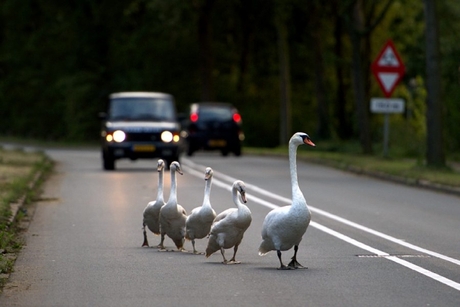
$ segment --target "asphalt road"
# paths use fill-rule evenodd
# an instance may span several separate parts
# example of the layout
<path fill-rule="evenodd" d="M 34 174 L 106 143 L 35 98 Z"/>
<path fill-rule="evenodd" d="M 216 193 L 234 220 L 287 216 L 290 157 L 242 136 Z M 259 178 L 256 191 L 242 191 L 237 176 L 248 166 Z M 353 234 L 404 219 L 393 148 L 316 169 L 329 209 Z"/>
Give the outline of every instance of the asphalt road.
<path fill-rule="evenodd" d="M 157 174 L 154 168 L 156 161 L 119 161 L 115 172 L 102 172 L 99 152 L 95 150 L 48 150 L 49 155 L 58 162 L 56 174 L 47 182 L 26 237 L 27 243 L 16 262 L 15 271 L 0 298 L 0 306 L 280 306 L 460 306 L 460 197 L 404 186 L 302 162 L 298 163 L 299 184 L 312 211 L 312 221 L 299 248 L 298 261 L 309 269 L 286 271 L 277 270 L 278 264 L 276 253 L 272 252 L 263 257 L 258 256 L 262 223 L 270 208 L 288 204 L 291 192 L 287 159 L 249 156 L 221 158 L 218 154 L 199 153 L 195 157 L 182 159 L 184 175 L 178 177 L 178 201 L 188 211 L 202 203 L 204 187 L 204 166 L 211 166 L 215 172 L 210 202 L 217 213 L 233 206 L 229 190 L 234 179 L 242 179 L 248 187 L 248 206 L 252 212 L 253 221 L 246 233 L 237 255 L 240 265 L 223 265 L 219 252 L 209 257 L 178 252 L 160 252 L 155 248 L 142 248 L 142 212 L 147 202 L 156 198 Z M 197 240 L 197 249 L 204 251 L 207 239 Z M 149 240 L 152 246 L 159 242 L 159 238 L 149 233 Z M 166 196 L 169 192 L 169 173 L 165 173 Z M 292 250 L 282 253 L 286 263 L 293 254 Z M 169 238 L 164 241 L 169 249 L 175 246 Z M 191 251 L 191 242 L 186 242 L 185 248 Z M 226 253 L 231 258 L 232 249 Z"/>

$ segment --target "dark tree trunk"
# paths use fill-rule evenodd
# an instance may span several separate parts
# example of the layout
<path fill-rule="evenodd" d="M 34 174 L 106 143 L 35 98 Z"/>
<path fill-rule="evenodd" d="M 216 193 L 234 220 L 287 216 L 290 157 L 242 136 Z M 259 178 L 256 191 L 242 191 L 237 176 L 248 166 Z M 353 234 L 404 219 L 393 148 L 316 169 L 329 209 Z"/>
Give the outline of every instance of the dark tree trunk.
<path fill-rule="evenodd" d="M 350 122 L 347 117 L 346 106 L 346 101 L 345 97 L 346 93 L 346 89 L 344 79 L 344 71 L 342 62 L 343 54 L 343 43 L 342 39 L 343 31 L 343 24 L 340 16 L 336 14 L 335 20 L 336 20 L 334 29 L 335 45 L 334 49 L 335 55 L 337 62 L 335 66 L 335 71 L 337 83 L 335 105 L 335 113 L 337 120 L 337 125 L 336 132 L 340 139 L 349 139 L 352 135 L 353 130 Z"/>
<path fill-rule="evenodd" d="M 215 0 L 206 0 L 201 6 L 197 7 L 198 11 L 198 36 L 200 55 L 200 64 L 201 86 L 201 101 L 210 101 L 214 100 L 213 80 L 212 76 L 213 64 L 212 39 L 211 16 L 213 7 Z"/>
<path fill-rule="evenodd" d="M 310 15 L 310 22 L 313 44 L 312 46 L 314 58 L 314 63 L 313 63 L 315 75 L 315 90 L 317 105 L 317 121 L 316 136 L 321 139 L 326 139 L 330 138 L 329 107 L 327 91 L 325 79 L 324 64 L 322 44 L 323 42 L 321 21 L 318 7 L 319 3 L 315 2 L 311 7 L 314 13 Z"/>
<path fill-rule="evenodd" d="M 290 83 L 290 76 L 289 55 L 286 26 L 282 18 L 277 18 L 276 23 L 278 38 L 279 65 L 280 73 L 280 145 L 284 145 L 287 144 L 291 133 L 291 118 Z"/>
<path fill-rule="evenodd" d="M 358 123 L 360 143 L 364 154 L 372 154 L 372 148 L 370 130 L 368 111 L 368 103 L 366 100 L 366 89 L 363 70 L 362 43 L 362 36 L 364 24 L 363 19 L 362 4 L 361 0 L 357 0 L 352 9 L 352 25 L 349 27 L 352 46 L 352 76 L 355 99 L 356 112 L 356 116 Z"/>
<path fill-rule="evenodd" d="M 426 76 L 427 98 L 426 123 L 427 125 L 427 150 L 426 155 L 427 165 L 439 167 L 445 165 L 445 160 L 443 136 L 443 110 L 441 90 L 441 76 L 439 60 L 440 60 L 439 43 L 437 14 L 435 0 L 424 0 L 426 25 Z"/>

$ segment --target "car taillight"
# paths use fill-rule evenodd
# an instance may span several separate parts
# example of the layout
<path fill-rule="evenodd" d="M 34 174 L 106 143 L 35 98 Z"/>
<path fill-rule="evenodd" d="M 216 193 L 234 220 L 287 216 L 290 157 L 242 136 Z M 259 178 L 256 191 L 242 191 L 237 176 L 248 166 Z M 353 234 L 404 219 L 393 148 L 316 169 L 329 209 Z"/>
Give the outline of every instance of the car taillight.
<path fill-rule="evenodd" d="M 241 118 L 240 114 L 236 113 L 235 114 L 234 112 L 233 117 L 234 122 L 239 123 L 241 122 Z"/>
<path fill-rule="evenodd" d="M 196 113 L 192 113 L 190 116 L 190 120 L 193 122 L 197 122 L 198 120 L 198 114 Z"/>

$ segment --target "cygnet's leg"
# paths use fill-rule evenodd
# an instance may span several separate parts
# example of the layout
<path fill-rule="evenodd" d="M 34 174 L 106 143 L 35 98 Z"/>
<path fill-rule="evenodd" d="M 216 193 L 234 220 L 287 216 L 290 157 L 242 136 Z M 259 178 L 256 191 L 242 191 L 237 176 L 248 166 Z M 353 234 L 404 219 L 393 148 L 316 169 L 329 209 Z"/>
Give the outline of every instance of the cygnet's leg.
<path fill-rule="evenodd" d="M 145 226 L 147 225 L 143 224 L 143 229 L 144 241 L 142 245 L 142 247 L 149 247 L 148 241 L 147 238 Z"/>
<path fill-rule="evenodd" d="M 238 245 L 235 245 L 234 250 L 234 252 L 233 256 L 227 264 L 238 264 L 242 263 L 240 261 L 236 261 L 235 257 L 238 249 Z"/>
<path fill-rule="evenodd" d="M 223 259 L 223 262 L 221 263 L 227 264 L 228 260 L 227 262 L 227 258 L 226 260 L 224 253 L 225 255 L 225 251 L 223 247 L 220 248 Z"/>
<path fill-rule="evenodd" d="M 194 254 L 198 254 L 198 253 L 195 247 L 195 239 L 192 239 L 191 242 L 192 242 L 193 252 Z"/>
<path fill-rule="evenodd" d="M 296 244 L 294 247 L 294 256 L 290 259 L 292 259 L 290 263 L 289 262 L 288 267 L 296 269 L 300 268 L 305 269 L 307 268 L 303 266 L 296 260 L 297 250 L 298 252 L 298 247 Z"/>
<path fill-rule="evenodd" d="M 165 250 L 164 244 L 165 234 L 166 233 L 161 233 L 161 239 L 160 244 L 156 247 L 159 248 L 161 250 Z"/>

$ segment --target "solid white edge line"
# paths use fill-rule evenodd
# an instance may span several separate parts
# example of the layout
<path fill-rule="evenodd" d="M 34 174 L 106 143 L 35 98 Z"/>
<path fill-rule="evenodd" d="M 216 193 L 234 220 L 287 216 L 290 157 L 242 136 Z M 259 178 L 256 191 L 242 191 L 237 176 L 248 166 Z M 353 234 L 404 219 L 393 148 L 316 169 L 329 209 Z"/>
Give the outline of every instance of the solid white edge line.
<path fill-rule="evenodd" d="M 315 228 L 348 243 L 377 255 L 381 256 L 385 256 L 384 258 L 394 262 L 446 285 L 460 291 L 460 284 L 454 281 L 402 259 L 379 250 L 372 247 L 331 229 L 311 220 L 310 225 Z M 331 214 L 319 209 L 315 209 L 318 213 L 329 217 L 329 215 L 335 217 L 334 220 L 344 223 L 344 221 L 352 223 L 349 225 L 375 235 L 382 234 L 378 236 L 388 240 L 388 238 L 395 239 L 390 241 L 400 244 L 405 242 L 384 234 Z M 271 209 L 278 208 L 278 206 L 254 196 L 248 196 L 247 198 Z M 213 180 L 213 184 L 230 191 L 229 184 L 215 178 Z M 257 191 L 264 191 L 259 193 L 266 195 L 271 194 L 275 196 L 279 199 L 287 200 L 280 196 L 256 187 Z M 203 174 L 191 168 L 187 171 L 200 178 Z M 189 167 L 201 167 L 201 166 L 190 161 Z M 409 243 L 407 247 L 412 246 L 418 248 L 414 250 L 422 251 L 425 250 Z M 232 181 L 237 180 L 231 177 L 221 174 L 228 180 Z M 439 255 L 448 258 L 448 257 L 434 252 L 428 251 L 434 255 Z M 436 256 L 434 256 L 445 260 L 447 259 Z M 357 226 L 353 226 L 354 223 Z"/>
<path fill-rule="evenodd" d="M 391 256 L 387 253 L 376 249 L 369 246 L 349 237 L 333 230 L 317 223 L 312 221 L 310 225 L 318 229 L 348 243 L 356 246 L 360 248 L 381 256 L 385 256 L 385 259 L 392 261 L 412 270 L 453 288 L 460 291 L 460 284 L 454 281 L 444 277 L 438 274 L 423 268 L 405 260 L 399 258 L 395 256 Z"/>
<path fill-rule="evenodd" d="M 323 210 L 313 207 L 309 205 L 310 210 L 315 213 L 329 218 L 352 227 L 371 234 L 389 241 L 422 253 L 447 261 L 460 266 L 460 260 L 423 248 L 391 236 L 356 223 Z M 265 190 L 255 185 L 247 184 L 248 189 L 250 189 L 258 193 L 266 196 L 280 201 L 288 204 L 292 201 L 290 199 L 273 193 Z M 229 176 L 216 172 L 221 177 L 225 178 L 225 180 L 232 181 L 237 180 Z M 186 161 L 190 161 L 190 166 L 195 167 L 204 167 L 189 160 Z"/>

